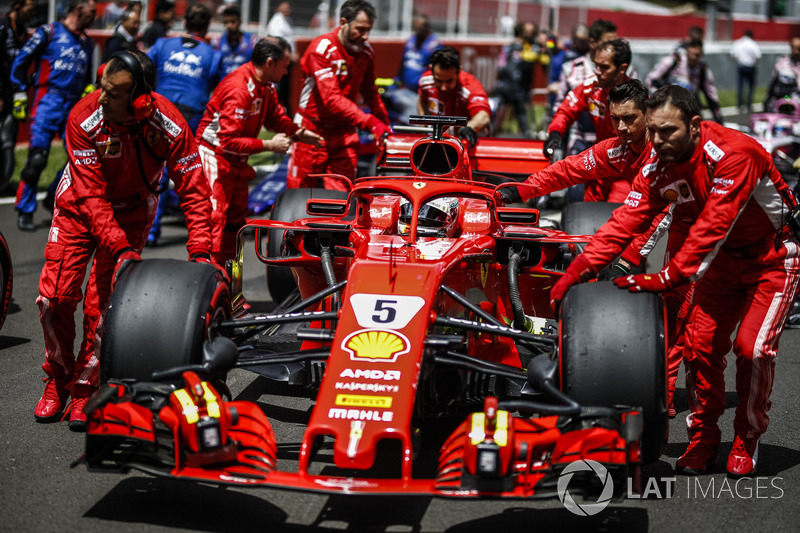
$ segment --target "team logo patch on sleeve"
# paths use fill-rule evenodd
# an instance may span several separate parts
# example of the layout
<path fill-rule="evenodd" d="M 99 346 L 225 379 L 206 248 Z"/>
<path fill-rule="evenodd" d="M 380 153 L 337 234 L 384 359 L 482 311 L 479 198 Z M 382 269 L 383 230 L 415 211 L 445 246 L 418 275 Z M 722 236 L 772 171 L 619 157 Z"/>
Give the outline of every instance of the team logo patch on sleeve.
<path fill-rule="evenodd" d="M 725 154 L 721 149 L 710 140 L 703 146 L 704 151 L 708 154 L 708 156 L 716 162 L 719 162 Z"/>
<path fill-rule="evenodd" d="M 592 150 L 590 149 L 586 155 L 584 155 L 583 160 L 585 170 L 590 171 L 596 168 L 596 161 Z"/>
<path fill-rule="evenodd" d="M 615 159 L 620 157 L 622 153 L 622 146 L 618 146 L 607 150 L 607 157 L 610 159 Z"/>
<path fill-rule="evenodd" d="M 639 206 L 640 201 L 642 198 L 642 194 L 638 192 L 634 191 L 630 191 L 624 203 L 629 206 L 634 208 Z"/>
<path fill-rule="evenodd" d="M 182 131 L 180 127 L 174 122 L 163 114 L 161 111 L 157 110 L 155 116 L 158 122 L 162 125 L 169 135 L 173 137 L 177 137 Z"/>
<path fill-rule="evenodd" d="M 102 106 L 100 107 L 85 120 L 81 124 L 81 128 L 88 132 L 95 128 L 99 125 L 103 118 Z"/>
<path fill-rule="evenodd" d="M 326 50 L 330 45 L 331 44 L 330 40 L 326 38 L 327 39 L 322 39 L 318 44 L 316 49 L 316 53 L 320 54 L 324 54 Z"/>
<path fill-rule="evenodd" d="M 645 165 L 642 169 L 641 171 L 643 176 L 646 177 L 653 171 L 657 169 L 657 163 L 650 163 L 652 164 Z"/>

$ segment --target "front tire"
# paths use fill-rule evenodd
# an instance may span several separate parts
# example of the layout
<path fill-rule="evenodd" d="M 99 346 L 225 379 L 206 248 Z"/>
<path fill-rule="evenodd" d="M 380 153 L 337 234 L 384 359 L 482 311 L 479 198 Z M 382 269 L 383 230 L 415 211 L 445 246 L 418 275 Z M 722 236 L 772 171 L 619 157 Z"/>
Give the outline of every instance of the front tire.
<path fill-rule="evenodd" d="M 115 287 L 105 321 L 105 329 L 101 347 L 101 382 L 116 379 L 150 380 L 153 372 L 190 364 L 201 364 L 203 342 L 211 336 L 211 326 L 231 316 L 230 291 L 222 275 L 213 265 L 168 259 L 152 259 L 130 265 L 122 273 Z"/>
<path fill-rule="evenodd" d="M 643 463 L 654 463 L 660 456 L 666 441 L 668 422 L 666 403 L 666 351 L 662 300 L 657 295 L 649 293 L 633 294 L 618 288 L 609 281 L 575 285 L 569 290 L 564 300 L 561 318 L 561 374 L 562 390 L 584 406 L 622 405 L 641 408 L 644 416 L 644 428 L 641 443 Z"/>
<path fill-rule="evenodd" d="M 275 221 L 292 222 L 304 218 L 313 218 L 307 214 L 306 206 L 307 200 L 312 198 L 333 199 L 347 199 L 348 192 L 316 188 L 301 188 L 299 189 L 285 189 L 278 197 L 273 206 L 270 219 Z M 290 268 L 267 265 L 267 284 L 270 295 L 275 303 L 279 304 L 288 298 L 297 287 Z M 268 257 L 280 257 L 284 230 L 270 230 L 267 245 L 267 251 Z"/>

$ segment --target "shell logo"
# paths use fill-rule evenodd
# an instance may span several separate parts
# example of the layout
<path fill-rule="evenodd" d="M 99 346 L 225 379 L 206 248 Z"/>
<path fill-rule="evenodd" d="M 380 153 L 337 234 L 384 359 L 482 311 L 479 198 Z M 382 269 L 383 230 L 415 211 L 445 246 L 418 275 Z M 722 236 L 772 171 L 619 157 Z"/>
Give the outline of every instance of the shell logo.
<path fill-rule="evenodd" d="M 351 360 L 356 360 L 376 362 L 395 362 L 399 356 L 409 352 L 410 346 L 408 339 L 401 334 L 392 331 L 365 329 L 350 334 L 342 343 L 342 348 L 349 353 Z"/>

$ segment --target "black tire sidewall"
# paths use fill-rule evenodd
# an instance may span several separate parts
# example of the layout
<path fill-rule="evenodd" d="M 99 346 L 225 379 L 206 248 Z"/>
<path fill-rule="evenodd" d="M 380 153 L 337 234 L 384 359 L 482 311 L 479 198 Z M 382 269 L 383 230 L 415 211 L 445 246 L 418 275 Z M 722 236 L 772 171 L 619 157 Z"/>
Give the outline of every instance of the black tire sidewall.
<path fill-rule="evenodd" d="M 666 408 L 666 350 L 662 300 L 657 295 L 649 293 L 633 294 L 618 288 L 609 281 L 574 285 L 564 298 L 561 316 L 561 381 L 563 391 L 583 405 L 590 406 L 619 405 L 642 408 L 644 417 L 644 432 L 642 438 L 643 462 L 648 463 L 656 461 L 663 450 L 668 424 Z"/>

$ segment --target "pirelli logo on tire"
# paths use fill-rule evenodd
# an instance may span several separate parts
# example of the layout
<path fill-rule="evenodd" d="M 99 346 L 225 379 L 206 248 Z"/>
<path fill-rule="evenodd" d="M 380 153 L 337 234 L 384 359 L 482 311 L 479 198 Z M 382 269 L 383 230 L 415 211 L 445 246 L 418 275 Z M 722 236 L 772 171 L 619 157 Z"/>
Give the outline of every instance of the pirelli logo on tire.
<path fill-rule="evenodd" d="M 354 407 L 383 408 L 391 408 L 392 404 L 392 398 L 383 396 L 352 395 L 342 394 L 337 394 L 335 401 L 335 405 L 339 406 Z"/>

